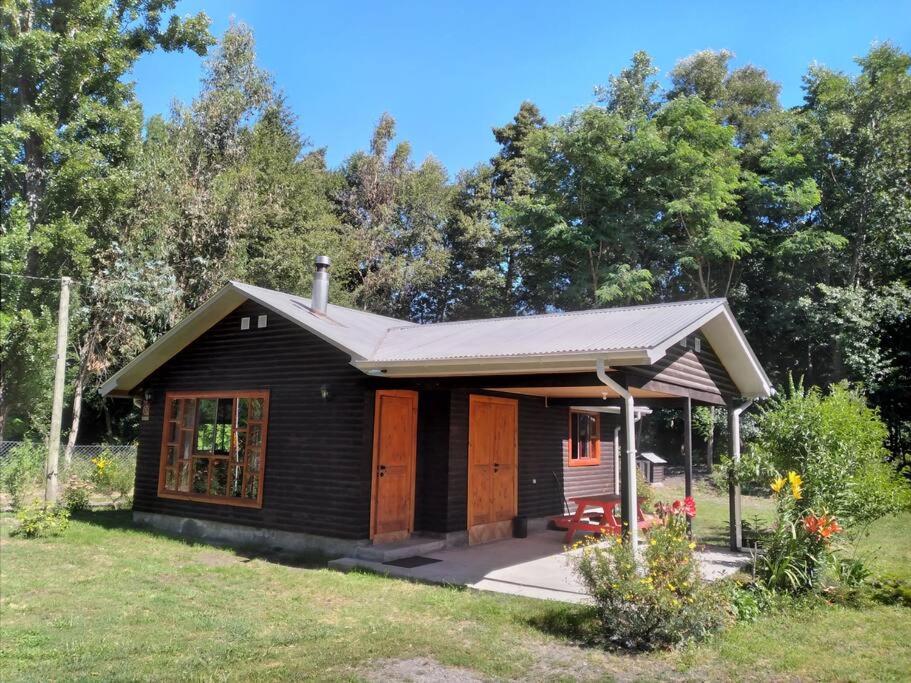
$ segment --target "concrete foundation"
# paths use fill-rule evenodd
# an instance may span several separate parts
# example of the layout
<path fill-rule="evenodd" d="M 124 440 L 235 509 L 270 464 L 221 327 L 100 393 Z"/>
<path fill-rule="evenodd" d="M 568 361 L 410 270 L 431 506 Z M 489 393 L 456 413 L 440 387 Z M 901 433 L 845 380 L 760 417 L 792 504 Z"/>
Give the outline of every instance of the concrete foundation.
<path fill-rule="evenodd" d="M 161 530 L 170 533 L 214 544 L 277 551 L 322 555 L 329 559 L 356 554 L 358 548 L 370 545 L 370 540 L 346 540 L 298 532 L 292 532 L 154 513 L 133 511 L 133 520 L 136 524 Z"/>

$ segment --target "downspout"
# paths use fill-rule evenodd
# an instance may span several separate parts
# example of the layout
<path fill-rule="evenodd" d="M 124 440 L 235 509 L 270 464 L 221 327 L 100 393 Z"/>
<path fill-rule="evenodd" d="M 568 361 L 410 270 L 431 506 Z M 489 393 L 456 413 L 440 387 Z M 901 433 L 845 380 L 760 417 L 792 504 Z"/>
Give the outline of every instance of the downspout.
<path fill-rule="evenodd" d="M 621 490 L 621 501 L 625 498 L 628 502 L 625 510 L 626 516 L 622 523 L 626 526 L 629 541 L 634 549 L 638 547 L 638 529 L 635 463 L 636 452 L 635 433 L 634 399 L 629 391 L 607 375 L 603 358 L 596 361 L 596 373 L 599 380 L 615 392 L 623 399 L 625 407 L 624 414 L 626 437 L 626 464 L 627 480 Z"/>
<path fill-rule="evenodd" d="M 729 484 L 729 511 L 730 533 L 730 549 L 735 550 L 740 550 L 742 546 L 742 518 L 740 486 L 732 478 Z M 749 400 L 738 407 L 731 407 L 729 418 L 729 433 L 731 456 L 735 469 L 739 463 L 741 458 L 740 420 L 740 415 L 745 411 L 750 408 L 754 401 Z"/>

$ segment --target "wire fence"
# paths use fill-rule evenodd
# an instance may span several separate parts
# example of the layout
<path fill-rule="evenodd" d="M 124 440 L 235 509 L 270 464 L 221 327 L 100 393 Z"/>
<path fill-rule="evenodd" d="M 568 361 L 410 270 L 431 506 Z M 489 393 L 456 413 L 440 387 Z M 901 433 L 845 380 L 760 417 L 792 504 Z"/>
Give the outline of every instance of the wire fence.
<path fill-rule="evenodd" d="M 68 462 L 65 456 L 65 444 L 61 444 L 58 477 L 63 500 L 67 504 L 80 497 L 88 507 L 105 506 L 124 506 L 131 501 L 136 465 L 136 449 L 135 445 L 109 444 L 77 444 Z M 0 511 L 17 508 L 41 497 L 44 484 L 44 471 L 47 448 L 45 443 L 21 441 L 0 441 Z"/>

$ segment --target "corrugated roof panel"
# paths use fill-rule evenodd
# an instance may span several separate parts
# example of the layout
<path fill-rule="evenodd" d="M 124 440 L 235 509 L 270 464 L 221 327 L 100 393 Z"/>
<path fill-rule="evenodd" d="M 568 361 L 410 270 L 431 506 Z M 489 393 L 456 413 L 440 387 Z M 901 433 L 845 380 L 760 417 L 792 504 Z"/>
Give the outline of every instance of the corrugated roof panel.
<path fill-rule="evenodd" d="M 368 358 L 391 327 L 407 329 L 416 325 L 408 322 L 333 304 L 328 304 L 326 316 L 316 313 L 310 309 L 311 299 L 238 282 L 230 283 L 240 291 L 305 326 L 320 336 L 364 359 Z"/>
<path fill-rule="evenodd" d="M 722 299 L 686 302 L 530 316 L 408 326 L 390 329 L 369 359 L 374 362 L 385 362 L 529 356 L 564 353 L 603 352 L 653 348 L 724 304 Z"/>

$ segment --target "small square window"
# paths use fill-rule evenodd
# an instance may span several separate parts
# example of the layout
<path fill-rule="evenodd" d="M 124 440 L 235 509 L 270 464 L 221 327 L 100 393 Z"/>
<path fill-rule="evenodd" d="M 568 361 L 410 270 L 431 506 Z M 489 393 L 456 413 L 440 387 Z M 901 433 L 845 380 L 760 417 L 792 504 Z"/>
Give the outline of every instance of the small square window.
<path fill-rule="evenodd" d="M 697 337 L 694 341 L 694 348 L 696 353 L 702 352 L 701 351 L 701 339 Z"/>
<path fill-rule="evenodd" d="M 242 317 L 240 326 L 242 331 L 243 330 L 249 330 L 250 328 L 250 317 Z"/>
<path fill-rule="evenodd" d="M 267 315 L 260 315 L 259 317 L 258 315 L 257 326 L 259 328 L 265 328 L 267 325 Z"/>

